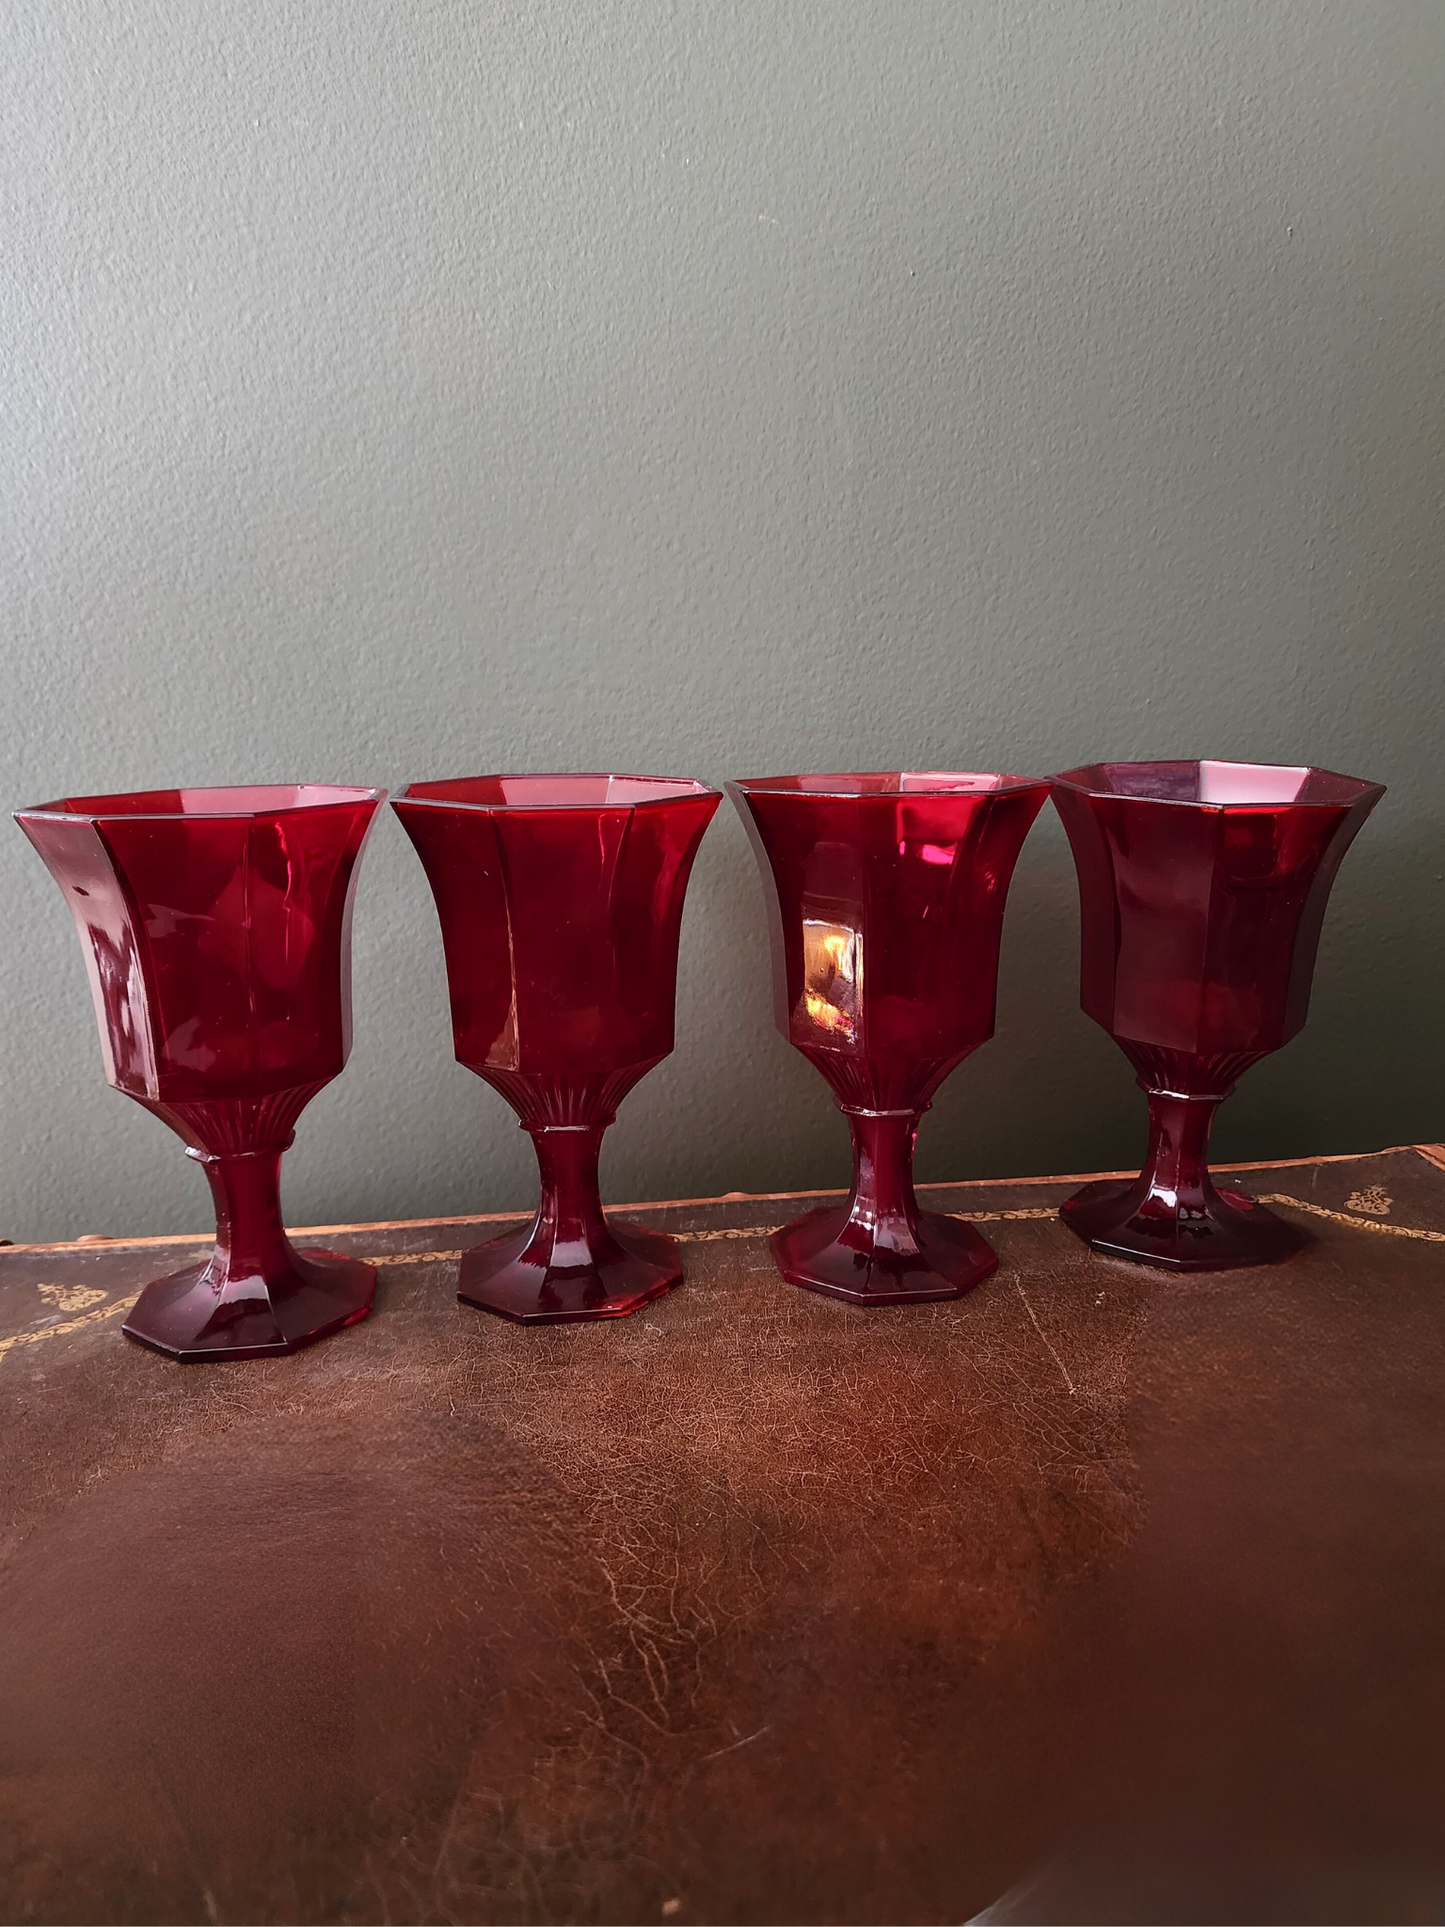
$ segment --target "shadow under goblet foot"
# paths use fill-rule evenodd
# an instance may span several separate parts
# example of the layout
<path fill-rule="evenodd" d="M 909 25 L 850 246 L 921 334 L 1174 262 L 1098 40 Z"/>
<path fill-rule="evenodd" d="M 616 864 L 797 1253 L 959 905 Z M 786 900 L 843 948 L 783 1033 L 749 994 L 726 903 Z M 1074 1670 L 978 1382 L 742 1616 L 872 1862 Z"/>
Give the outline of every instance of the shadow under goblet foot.
<path fill-rule="evenodd" d="M 1309 1242 L 1308 1235 L 1239 1190 L 1215 1188 L 1211 1182 L 1191 1194 L 1161 1195 L 1142 1179 L 1098 1181 L 1085 1186 L 1060 1207 L 1060 1218 L 1083 1241 L 1102 1254 L 1180 1272 L 1199 1272 L 1269 1265 L 1288 1259 Z"/>
<path fill-rule="evenodd" d="M 773 1233 L 770 1244 L 781 1273 L 788 1283 L 865 1306 L 884 1306 L 960 1298 L 998 1268 L 998 1256 L 980 1233 L 963 1219 L 918 1211 L 892 1242 L 860 1230 L 852 1218 L 850 1205 L 818 1209 Z"/>
<path fill-rule="evenodd" d="M 681 1283 L 683 1272 L 676 1240 L 628 1222 L 606 1219 L 604 1237 L 597 1238 L 581 1263 L 558 1262 L 565 1246 L 537 1242 L 537 1225 L 468 1250 L 460 1261 L 458 1301 L 523 1324 L 577 1322 L 625 1316 Z"/>
<path fill-rule="evenodd" d="M 195 1265 L 147 1285 L 121 1327 L 126 1337 L 182 1362 L 237 1361 L 295 1352 L 365 1318 L 372 1308 L 377 1273 L 372 1265 L 331 1252 L 292 1252 L 279 1275 L 214 1279 L 212 1262 Z"/>

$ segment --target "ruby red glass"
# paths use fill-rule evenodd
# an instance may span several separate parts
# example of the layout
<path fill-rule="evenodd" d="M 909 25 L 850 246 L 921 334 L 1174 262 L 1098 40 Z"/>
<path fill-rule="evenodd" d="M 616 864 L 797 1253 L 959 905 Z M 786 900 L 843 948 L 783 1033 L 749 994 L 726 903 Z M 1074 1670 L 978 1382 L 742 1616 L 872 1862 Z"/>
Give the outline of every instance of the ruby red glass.
<path fill-rule="evenodd" d="M 291 1352 L 367 1316 L 376 1280 L 373 1267 L 334 1254 L 293 1249 L 282 1226 L 278 1169 L 302 1109 L 345 1065 L 350 1045 L 350 925 L 357 864 L 383 790 L 309 785 L 187 789 L 63 799 L 15 815 L 59 885 L 82 938 L 108 1080 L 176 1130 L 209 1179 L 217 1214 L 216 1247 L 209 1260 L 148 1284 L 122 1326 L 130 1338 L 182 1361 L 247 1359 Z"/>
<path fill-rule="evenodd" d="M 1082 904 L 1082 1007 L 1125 1050 L 1149 1099 L 1151 1140 L 1140 1178 L 1085 1186 L 1062 1206 L 1063 1221 L 1098 1251 L 1185 1272 L 1274 1263 L 1298 1249 L 1304 1235 L 1237 1188 L 1215 1188 L 1207 1167 L 1207 1144 L 1214 1111 L 1249 1066 L 1286 1043 L 1305 1023 L 1319 934 L 1330 890 L 1344 853 L 1385 790 L 1377 785 L 1316 768 L 1205 761 L 1089 765 L 1055 777 L 1052 795 L 1073 847 Z"/>
<path fill-rule="evenodd" d="M 696 851 L 722 797 L 696 781 L 606 774 L 491 776 L 411 785 L 393 805 L 426 868 L 442 926 L 457 1059 L 506 1097 L 532 1139 L 540 1167 L 541 1199 L 532 1227 L 469 1250 L 460 1263 L 459 1299 L 526 1324 L 588 1320 L 627 1314 L 681 1282 L 682 1268 L 674 1239 L 602 1214 L 597 1167 L 604 1132 L 630 1089 L 673 1049 L 676 969 L 683 902 Z"/>
<path fill-rule="evenodd" d="M 871 1307 L 958 1297 L 996 1269 L 997 1256 L 972 1225 L 919 1208 L 911 1176 L 918 1119 L 949 1072 L 993 1034 L 998 953 L 1005 901 L 1019 850 L 1048 793 L 1048 784 L 1000 774 L 908 772 L 787 776 L 727 784 L 749 833 L 764 881 L 772 941 L 776 1020 L 782 1033 L 826 1078 L 849 1124 L 853 1142 L 853 1186 L 847 1205 L 818 1209 L 773 1234 L 772 1248 L 783 1277 L 794 1284 Z"/>

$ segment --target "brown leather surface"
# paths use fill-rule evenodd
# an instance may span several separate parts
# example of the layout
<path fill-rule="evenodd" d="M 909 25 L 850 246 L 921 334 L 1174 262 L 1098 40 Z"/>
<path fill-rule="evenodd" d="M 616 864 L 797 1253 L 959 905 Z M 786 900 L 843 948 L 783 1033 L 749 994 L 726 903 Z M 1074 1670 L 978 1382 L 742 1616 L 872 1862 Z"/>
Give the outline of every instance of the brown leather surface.
<path fill-rule="evenodd" d="M 187 1368 L 127 1345 L 117 1329 L 127 1297 L 191 1248 L 117 1245 L 0 1252 L 0 1918 L 16 1921 L 954 1921 L 967 1920 L 1436 1920 L 1445 1896 L 1445 1561 L 1445 1172 L 1413 1151 L 1263 1170 L 1245 1183 L 1316 1234 L 1305 1254 L 1278 1269 L 1184 1280 L 1093 1257 L 1051 1216 L 1064 1184 L 933 1187 L 931 1206 L 970 1211 L 1001 1251 L 1001 1270 L 963 1303 L 867 1313 L 784 1286 L 757 1231 L 792 1214 L 776 1200 L 658 1208 L 647 1221 L 685 1234 L 686 1285 L 627 1321 L 525 1331 L 455 1305 L 453 1252 L 499 1228 L 479 1221 L 317 1235 L 328 1247 L 384 1255 L 375 1315 L 294 1359 Z"/>

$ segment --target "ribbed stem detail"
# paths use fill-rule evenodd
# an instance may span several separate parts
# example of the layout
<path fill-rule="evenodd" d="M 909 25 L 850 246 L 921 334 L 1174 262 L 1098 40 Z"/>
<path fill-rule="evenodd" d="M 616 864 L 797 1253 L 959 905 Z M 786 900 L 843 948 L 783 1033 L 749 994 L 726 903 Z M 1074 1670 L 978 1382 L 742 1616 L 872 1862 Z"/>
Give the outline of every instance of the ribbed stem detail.
<path fill-rule="evenodd" d="M 845 1052 L 799 1046 L 801 1053 L 824 1076 L 844 1113 L 855 1110 L 880 1112 L 911 1108 L 919 1112 L 926 1109 L 936 1089 L 967 1053 L 961 1052 L 949 1058 L 927 1060 L 861 1057 Z"/>
<path fill-rule="evenodd" d="M 1192 1097 L 1222 1099 L 1231 1094 L 1239 1077 L 1266 1053 L 1252 1052 L 1196 1056 L 1184 1051 L 1155 1047 L 1121 1038 L 1121 1045 L 1135 1069 L 1139 1085 L 1148 1092 L 1172 1092 Z"/>
<path fill-rule="evenodd" d="M 472 1067 L 515 1109 L 525 1130 L 609 1124 L 626 1093 L 661 1059 L 656 1058 L 614 1070 L 568 1075 L 544 1076 L 498 1069 L 488 1065 Z"/>
<path fill-rule="evenodd" d="M 295 1124 L 303 1109 L 330 1079 L 251 1098 L 239 1097 L 213 1101 L 178 1102 L 140 1099 L 192 1147 L 213 1156 L 239 1155 L 262 1149 L 285 1150 L 292 1142 Z"/>

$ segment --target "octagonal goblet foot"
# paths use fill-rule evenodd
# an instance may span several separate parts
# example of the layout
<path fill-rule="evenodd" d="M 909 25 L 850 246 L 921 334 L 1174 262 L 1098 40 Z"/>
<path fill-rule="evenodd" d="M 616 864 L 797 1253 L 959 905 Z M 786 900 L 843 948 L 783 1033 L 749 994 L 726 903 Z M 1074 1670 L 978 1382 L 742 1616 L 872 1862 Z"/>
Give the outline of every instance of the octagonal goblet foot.
<path fill-rule="evenodd" d="M 147 1285 L 121 1328 L 126 1336 L 144 1346 L 186 1363 L 252 1359 L 294 1352 L 364 1319 L 372 1308 L 376 1278 L 374 1267 L 332 1252 L 294 1252 L 284 1275 L 214 1280 L 211 1263 L 195 1265 Z"/>
<path fill-rule="evenodd" d="M 897 1227 L 885 1228 L 891 1235 L 886 1243 L 876 1234 L 854 1239 L 858 1229 L 847 1206 L 815 1211 L 775 1232 L 769 1243 L 784 1279 L 791 1284 L 864 1306 L 886 1306 L 960 1298 L 996 1270 L 999 1258 L 981 1235 L 962 1219 L 920 1212 L 906 1228 L 906 1240 L 897 1238 Z"/>
<path fill-rule="evenodd" d="M 460 1261 L 458 1301 L 527 1324 L 577 1322 L 627 1315 L 680 1283 L 683 1275 L 678 1245 L 673 1238 L 629 1222 L 609 1220 L 603 1213 L 598 1185 L 598 1159 L 606 1123 L 562 1126 L 533 1125 L 529 1128 L 537 1153 L 541 1185 L 541 1202 L 531 1227 L 468 1250 Z"/>
<path fill-rule="evenodd" d="M 297 1252 L 283 1230 L 279 1200 L 280 1147 L 213 1156 L 192 1146 L 187 1153 L 204 1166 L 218 1212 L 216 1246 L 210 1259 L 148 1284 L 125 1320 L 122 1331 L 134 1341 L 183 1362 L 249 1359 L 293 1352 L 365 1318 L 372 1307 L 377 1273 L 370 1264 L 332 1252 Z"/>
<path fill-rule="evenodd" d="M 979 1232 L 962 1219 L 923 1211 L 918 1204 L 910 1173 L 919 1112 L 870 1112 L 849 1109 L 847 1114 L 854 1145 L 854 1187 L 847 1205 L 819 1208 L 773 1233 L 770 1244 L 782 1275 L 789 1283 L 865 1306 L 894 1305 L 959 1298 L 998 1268 L 998 1257 Z"/>
<path fill-rule="evenodd" d="M 1189 1196 L 1171 1200 L 1158 1196 L 1143 1180 L 1100 1181 L 1084 1187 L 1061 1207 L 1060 1215 L 1066 1225 L 1100 1254 L 1181 1272 L 1201 1272 L 1275 1264 L 1293 1255 L 1308 1241 L 1304 1233 L 1240 1191 L 1216 1189 L 1212 1184 Z"/>
<path fill-rule="evenodd" d="M 1287 1259 L 1308 1242 L 1307 1235 L 1238 1189 L 1216 1189 L 1204 1160 L 1212 1117 L 1220 1098 L 1150 1092 L 1150 1151 L 1139 1179 L 1101 1180 L 1084 1186 L 1060 1207 L 1061 1220 L 1080 1238 L 1102 1254 L 1182 1272 L 1198 1272 L 1268 1265 Z"/>
<path fill-rule="evenodd" d="M 458 1301 L 524 1324 L 579 1322 L 627 1315 L 681 1283 L 683 1272 L 676 1241 L 631 1223 L 608 1220 L 583 1263 L 560 1263 L 555 1245 L 537 1243 L 536 1227 L 474 1248 L 464 1254 L 459 1271 Z"/>

